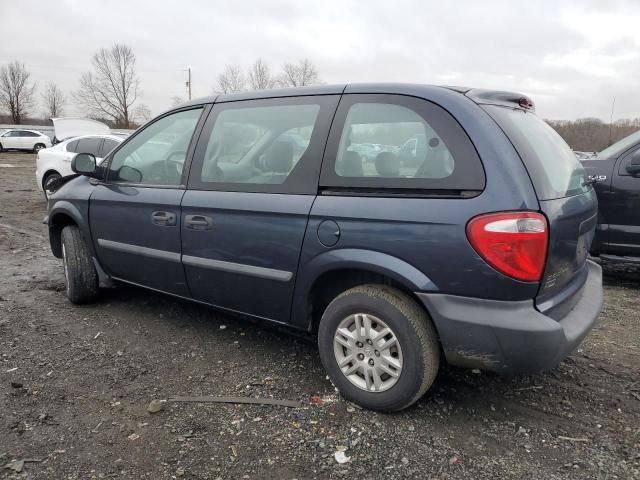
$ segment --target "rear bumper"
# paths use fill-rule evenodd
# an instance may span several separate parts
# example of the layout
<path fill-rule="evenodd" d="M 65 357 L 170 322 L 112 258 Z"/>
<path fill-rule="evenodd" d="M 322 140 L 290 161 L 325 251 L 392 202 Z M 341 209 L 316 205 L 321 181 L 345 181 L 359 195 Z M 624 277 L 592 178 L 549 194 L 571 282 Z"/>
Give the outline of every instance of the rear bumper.
<path fill-rule="evenodd" d="M 422 293 L 417 294 L 427 308 L 435 324 L 448 362 L 457 366 L 486 369 L 508 374 L 531 373 L 554 367 L 578 346 L 593 326 L 602 306 L 602 275 L 600 266 L 591 261 L 587 261 L 588 274 L 575 306 L 557 321 L 537 311 L 533 300 L 510 302 L 438 294 Z"/>

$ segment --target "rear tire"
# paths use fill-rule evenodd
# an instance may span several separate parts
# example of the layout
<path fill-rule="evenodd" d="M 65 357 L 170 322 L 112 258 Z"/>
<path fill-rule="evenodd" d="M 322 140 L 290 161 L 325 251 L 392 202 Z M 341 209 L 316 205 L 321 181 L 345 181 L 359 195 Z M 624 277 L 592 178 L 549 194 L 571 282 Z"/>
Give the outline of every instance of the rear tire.
<path fill-rule="evenodd" d="M 425 310 L 411 297 L 397 289 L 381 285 L 364 285 L 347 290 L 335 298 L 326 309 L 320 322 L 318 333 L 318 343 L 321 360 L 332 382 L 346 399 L 369 409 L 384 411 L 399 411 L 416 402 L 429 388 L 437 375 L 440 359 L 440 350 L 435 329 Z"/>
<path fill-rule="evenodd" d="M 72 303 L 77 304 L 89 303 L 95 300 L 98 295 L 98 276 L 89 251 L 77 226 L 66 226 L 62 231 L 62 246 L 63 260 L 65 275 L 65 289 L 67 297 Z"/>
<path fill-rule="evenodd" d="M 0 152 L 1 154 L 4 150 L 2 144 L 0 144 Z"/>
<path fill-rule="evenodd" d="M 45 144 L 39 143 L 35 145 L 33 149 L 33 153 L 37 153 L 42 149 L 46 148 Z"/>
<path fill-rule="evenodd" d="M 44 178 L 42 185 L 45 198 L 46 199 L 48 199 L 50 194 L 55 192 L 50 190 L 48 187 L 50 183 L 61 178 L 60 174 L 56 172 L 51 172 L 53 173 L 48 173 Z"/>

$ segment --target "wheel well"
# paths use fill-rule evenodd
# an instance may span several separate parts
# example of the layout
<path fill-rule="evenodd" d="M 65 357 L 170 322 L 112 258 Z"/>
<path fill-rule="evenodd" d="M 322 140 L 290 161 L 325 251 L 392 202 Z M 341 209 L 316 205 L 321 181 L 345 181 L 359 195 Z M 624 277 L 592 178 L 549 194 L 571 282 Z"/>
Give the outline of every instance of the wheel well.
<path fill-rule="evenodd" d="M 62 258 L 62 249 L 61 234 L 64 227 L 71 225 L 77 225 L 75 221 L 69 216 L 65 214 L 60 213 L 55 215 L 51 221 L 49 227 L 49 233 L 51 248 L 55 257 Z"/>
<path fill-rule="evenodd" d="M 42 187 L 44 190 L 44 186 L 46 182 L 47 177 L 52 174 L 56 174 L 61 175 L 55 170 L 52 169 L 45 172 L 42 178 Z"/>
<path fill-rule="evenodd" d="M 309 310 L 311 319 L 310 328 L 312 332 L 316 332 L 321 318 L 324 311 L 331 301 L 341 293 L 349 289 L 360 285 L 371 284 L 378 284 L 390 286 L 402 291 L 415 299 L 422 308 L 424 308 L 422 304 L 416 297 L 414 292 L 395 280 L 387 276 L 382 274 L 361 269 L 339 269 L 324 273 L 315 281 L 311 289 L 309 297 Z"/>

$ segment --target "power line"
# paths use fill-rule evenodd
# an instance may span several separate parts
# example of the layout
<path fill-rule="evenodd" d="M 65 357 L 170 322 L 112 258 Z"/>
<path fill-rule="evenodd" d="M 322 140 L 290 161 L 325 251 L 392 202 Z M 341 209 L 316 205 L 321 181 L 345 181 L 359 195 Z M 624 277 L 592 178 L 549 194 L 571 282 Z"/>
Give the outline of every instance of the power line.
<path fill-rule="evenodd" d="M 25 66 L 32 69 L 38 69 L 61 70 L 67 70 L 80 72 L 84 72 L 89 70 L 91 66 L 79 66 L 57 65 L 35 64 L 25 62 Z M 181 70 L 178 68 L 169 68 L 165 69 L 154 69 L 150 70 L 146 69 L 136 69 L 136 73 L 164 73 L 177 72 Z"/>

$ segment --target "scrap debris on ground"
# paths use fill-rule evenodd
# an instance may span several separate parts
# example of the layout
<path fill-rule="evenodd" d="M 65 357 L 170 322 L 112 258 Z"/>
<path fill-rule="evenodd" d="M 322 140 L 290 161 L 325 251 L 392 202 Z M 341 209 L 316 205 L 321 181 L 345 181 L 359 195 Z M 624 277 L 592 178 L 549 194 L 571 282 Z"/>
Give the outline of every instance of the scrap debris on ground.
<path fill-rule="evenodd" d="M 343 400 L 326 378 L 313 343 L 269 327 L 224 315 L 206 308 L 139 289 L 123 286 L 105 293 L 96 305 L 72 306 L 65 298 L 61 263 L 50 254 L 46 226 L 41 223 L 45 210 L 44 196 L 36 189 L 33 154 L 1 153 L 0 162 L 15 166 L 0 170 L 0 414 L 0 478 L 67 479 L 119 478 L 184 479 L 407 479 L 640 479 L 640 269 L 628 264 L 605 265 L 605 305 L 597 325 L 581 347 L 554 370 L 538 375 L 504 378 L 490 373 L 444 368 L 426 396 L 403 413 L 385 415 L 361 409 Z M 230 402 L 170 402 L 175 395 L 206 398 L 277 399 L 295 402 L 298 408 Z"/>

